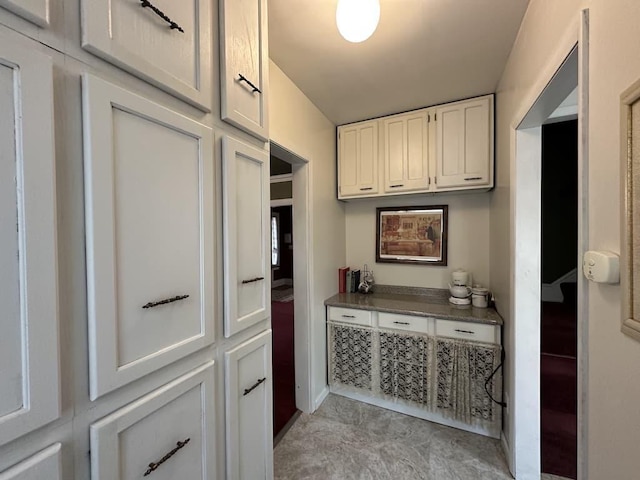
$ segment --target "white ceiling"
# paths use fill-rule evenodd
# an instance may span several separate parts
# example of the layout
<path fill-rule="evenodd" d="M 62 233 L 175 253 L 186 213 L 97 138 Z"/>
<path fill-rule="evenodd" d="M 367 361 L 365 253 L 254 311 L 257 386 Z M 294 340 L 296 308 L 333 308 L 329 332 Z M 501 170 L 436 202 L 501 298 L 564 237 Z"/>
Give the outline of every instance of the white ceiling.
<path fill-rule="evenodd" d="M 494 92 L 517 33 L 529 0 L 381 0 L 380 24 L 372 37 L 360 44 L 349 43 L 339 35 L 335 22 L 336 0 L 269 0 L 269 39 L 270 57 L 327 117 L 337 125 Z"/>

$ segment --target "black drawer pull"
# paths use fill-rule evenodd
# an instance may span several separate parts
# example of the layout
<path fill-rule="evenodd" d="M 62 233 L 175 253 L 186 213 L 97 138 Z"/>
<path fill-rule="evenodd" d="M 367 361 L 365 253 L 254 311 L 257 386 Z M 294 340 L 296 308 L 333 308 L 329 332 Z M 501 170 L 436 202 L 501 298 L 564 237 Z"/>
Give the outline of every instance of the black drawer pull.
<path fill-rule="evenodd" d="M 245 396 L 252 392 L 255 389 L 264 382 L 266 381 L 266 377 L 261 379 L 260 379 L 252 386 L 251 387 L 244 390 L 243 396 Z"/>
<path fill-rule="evenodd" d="M 252 92 L 257 92 L 261 94 L 262 93 L 260 89 L 256 86 L 249 80 L 244 76 L 241 74 L 239 74 L 239 80 L 237 80 L 241 82 L 243 81 L 247 83 L 251 88 L 252 86 Z"/>
<path fill-rule="evenodd" d="M 243 285 L 246 284 L 257 282 L 265 279 L 263 278 L 265 277 L 258 277 L 251 279 L 247 280 L 243 280 L 242 283 Z"/>
<path fill-rule="evenodd" d="M 471 334 L 475 334 L 475 332 L 473 331 L 457 329 L 453 330 L 460 333 Z"/>
<path fill-rule="evenodd" d="M 150 302 L 141 307 L 144 309 L 152 308 L 158 306 L 171 303 L 189 298 L 189 295 L 181 295 L 155 302 Z"/>
<path fill-rule="evenodd" d="M 368 191 L 373 190 L 373 187 L 367 187 L 363 188 L 360 188 L 360 191 Z"/>
<path fill-rule="evenodd" d="M 390 188 L 397 188 L 405 186 L 402 184 L 397 184 L 395 185 L 391 185 Z"/>
<path fill-rule="evenodd" d="M 190 442 L 190 438 L 188 438 L 183 441 L 178 441 L 175 448 L 174 448 L 160 459 L 158 462 L 150 462 L 149 467 L 143 476 L 148 476 L 157 469 L 165 462 L 169 459 Z"/>
<path fill-rule="evenodd" d="M 463 180 L 468 181 L 482 180 L 482 177 L 470 177 Z"/>
<path fill-rule="evenodd" d="M 167 22 L 169 25 L 170 29 L 174 29 L 184 33 L 183 28 L 179 26 L 176 22 L 172 20 L 163 12 L 152 4 L 147 0 L 141 0 L 141 6 L 144 8 L 148 7 L 157 15 Z"/>
<path fill-rule="evenodd" d="M 409 322 L 405 322 L 395 321 L 392 323 L 400 325 L 410 325 L 410 323 Z"/>
<path fill-rule="evenodd" d="M 345 318 L 357 318 L 353 315 L 344 315 L 343 313 L 342 317 Z"/>

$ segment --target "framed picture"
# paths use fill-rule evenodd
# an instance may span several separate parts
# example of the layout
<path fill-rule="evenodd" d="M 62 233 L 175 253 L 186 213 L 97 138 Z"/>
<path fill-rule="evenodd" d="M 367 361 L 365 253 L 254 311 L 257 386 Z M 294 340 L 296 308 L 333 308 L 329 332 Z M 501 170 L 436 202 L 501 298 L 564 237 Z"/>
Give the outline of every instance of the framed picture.
<path fill-rule="evenodd" d="M 640 80 L 621 95 L 621 148 L 623 180 L 622 191 L 622 216 L 621 221 L 622 231 L 621 280 L 623 296 L 622 313 L 622 332 L 640 342 Z"/>
<path fill-rule="evenodd" d="M 448 206 L 444 205 L 437 206 L 377 208 L 376 247 L 376 262 L 403 263 L 408 263 L 443 266 L 447 266 L 447 240 Z"/>

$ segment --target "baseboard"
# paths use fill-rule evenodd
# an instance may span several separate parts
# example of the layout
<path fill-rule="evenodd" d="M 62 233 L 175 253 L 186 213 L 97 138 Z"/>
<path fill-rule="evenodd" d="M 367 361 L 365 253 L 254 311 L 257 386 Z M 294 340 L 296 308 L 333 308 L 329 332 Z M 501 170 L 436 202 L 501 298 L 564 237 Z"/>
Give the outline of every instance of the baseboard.
<path fill-rule="evenodd" d="M 313 410 L 314 412 L 319 408 L 326 398 L 330 392 L 329 387 L 330 386 L 326 385 L 320 394 L 316 399 L 314 403 L 314 407 Z"/>
<path fill-rule="evenodd" d="M 501 443 L 503 450 L 503 452 L 507 461 L 508 468 L 512 476 L 515 478 L 515 475 L 513 471 L 512 463 L 512 459 L 509 445 L 506 437 L 503 430 L 502 430 L 501 435 Z"/>
<path fill-rule="evenodd" d="M 302 413 L 300 410 L 297 410 L 291 418 L 276 436 L 273 441 L 273 445 L 274 449 L 282 439 L 295 423 Z"/>

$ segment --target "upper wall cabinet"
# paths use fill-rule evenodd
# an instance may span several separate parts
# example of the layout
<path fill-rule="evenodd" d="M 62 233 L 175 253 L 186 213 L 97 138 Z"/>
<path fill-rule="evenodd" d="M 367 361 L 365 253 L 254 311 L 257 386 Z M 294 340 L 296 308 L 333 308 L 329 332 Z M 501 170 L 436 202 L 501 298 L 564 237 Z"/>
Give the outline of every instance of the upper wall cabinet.
<path fill-rule="evenodd" d="M 213 306 L 214 216 L 212 130 L 175 112 L 90 75 L 83 77 L 87 267 L 90 361 L 90 395 L 92 399 L 117 388 L 189 354 L 213 342 L 214 312 Z"/>
<path fill-rule="evenodd" d="M 338 198 L 343 199 L 417 193 L 482 189 L 487 190 L 493 187 L 494 175 L 493 95 L 477 98 L 338 127 L 338 171 L 339 191 Z M 377 141 L 377 126 L 382 129 L 382 140 Z"/>
<path fill-rule="evenodd" d="M 5 8 L 41 27 L 46 27 L 49 25 L 50 17 L 50 4 L 51 0 L 0 0 L 0 6 Z"/>
<path fill-rule="evenodd" d="M 220 30 L 221 114 L 222 120 L 232 124 L 264 141 L 269 140 L 268 123 L 268 54 L 267 31 L 267 9 L 266 0 L 220 0 Z"/>
<path fill-rule="evenodd" d="M 229 337 L 238 332 L 268 318 L 270 314 L 270 282 L 271 268 L 270 259 L 269 157 L 267 150 L 260 150 L 226 136 L 222 140 L 223 162 L 223 230 L 224 252 L 224 336 Z"/>
<path fill-rule="evenodd" d="M 466 101 L 440 107 L 436 109 L 436 145 L 437 177 L 436 186 L 438 190 L 481 185 L 486 186 L 493 183 L 493 165 L 490 161 L 493 157 L 493 97 L 489 96 L 476 100 Z"/>
<path fill-rule="evenodd" d="M 383 119 L 384 133 L 384 193 L 393 193 L 428 189 L 430 180 L 429 175 L 429 154 L 428 121 L 429 116 L 426 110 L 399 115 Z"/>
<path fill-rule="evenodd" d="M 182 0 L 178 2 L 171 0 L 82 0 L 82 46 L 90 52 L 118 66 L 164 90 L 207 112 L 212 109 L 212 34 L 210 0 Z"/>
<path fill-rule="evenodd" d="M 60 411 L 59 395 L 57 258 L 56 211 L 53 118 L 53 77 L 51 60 L 33 49 L 25 49 L 0 33 L 0 226 L 0 368 L 0 446 L 58 418 Z"/>
<path fill-rule="evenodd" d="M 339 198 L 348 197 L 373 195 L 379 193 L 378 176 L 379 167 L 378 162 L 378 121 L 368 121 L 343 126 L 338 128 L 339 151 L 339 167 L 338 171 L 339 193 Z"/>

